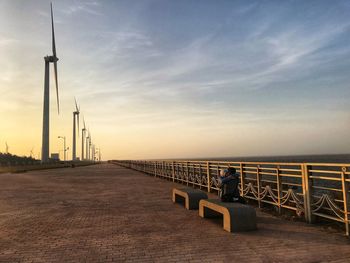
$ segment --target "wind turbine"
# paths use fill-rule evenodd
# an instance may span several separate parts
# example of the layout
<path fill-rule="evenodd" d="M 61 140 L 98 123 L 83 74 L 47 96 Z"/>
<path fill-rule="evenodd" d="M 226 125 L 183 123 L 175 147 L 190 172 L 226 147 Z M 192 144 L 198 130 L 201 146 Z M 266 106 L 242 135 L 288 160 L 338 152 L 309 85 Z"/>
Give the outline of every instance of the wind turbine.
<path fill-rule="evenodd" d="M 52 37 L 52 49 L 53 55 L 44 57 L 45 63 L 45 67 L 44 90 L 44 96 L 43 117 L 43 121 L 42 144 L 42 148 L 41 163 L 45 163 L 49 161 L 49 128 L 50 124 L 49 119 L 50 106 L 49 108 L 50 98 L 50 90 L 49 86 L 50 78 L 49 79 L 50 68 L 49 64 L 52 63 L 54 64 L 54 68 L 56 88 L 56 94 L 58 114 L 59 114 L 59 101 L 58 88 L 57 67 L 57 63 L 58 59 L 56 53 L 55 39 L 54 28 L 53 18 L 52 3 L 51 4 L 51 15 Z"/>
<path fill-rule="evenodd" d="M 81 160 L 82 160 L 86 159 L 84 157 L 84 148 L 85 134 L 86 130 L 85 121 L 83 117 L 83 126 L 84 124 L 82 131 L 82 149 L 81 156 Z"/>
<path fill-rule="evenodd" d="M 95 153 L 98 153 L 98 158 L 97 156 L 99 163 L 101 160 L 101 148 L 96 148 L 97 152 Z"/>
<path fill-rule="evenodd" d="M 34 147 L 32 147 L 32 149 L 30 151 L 30 157 L 32 158 L 33 157 L 33 153 Z"/>
<path fill-rule="evenodd" d="M 88 129 L 87 133 L 86 142 L 86 159 L 89 160 L 89 145 L 90 133 Z"/>
<path fill-rule="evenodd" d="M 74 162 L 77 158 L 76 157 L 76 120 L 77 118 L 78 130 L 78 137 L 79 135 L 79 120 L 80 108 L 78 107 L 76 99 L 75 100 L 75 105 L 76 109 L 73 113 L 73 141 L 72 154 L 72 158 Z"/>
<path fill-rule="evenodd" d="M 95 146 L 96 145 L 92 144 L 92 159 L 94 163 L 95 161 Z"/>
<path fill-rule="evenodd" d="M 8 154 L 9 152 L 9 147 L 7 143 L 8 142 L 5 142 L 6 148 L 6 152 L 4 153 Z"/>
<path fill-rule="evenodd" d="M 91 151 L 92 139 L 90 131 L 87 133 L 89 133 L 88 144 L 88 159 L 91 160 L 92 160 L 91 155 Z"/>

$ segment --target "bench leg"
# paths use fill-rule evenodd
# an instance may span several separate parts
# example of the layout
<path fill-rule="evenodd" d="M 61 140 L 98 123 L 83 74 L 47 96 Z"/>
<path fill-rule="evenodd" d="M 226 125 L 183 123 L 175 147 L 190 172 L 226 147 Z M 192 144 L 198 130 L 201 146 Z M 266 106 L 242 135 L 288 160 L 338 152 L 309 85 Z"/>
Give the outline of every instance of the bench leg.
<path fill-rule="evenodd" d="M 199 210 L 199 215 L 204 218 L 222 218 L 223 220 L 223 227 L 225 231 L 231 232 L 231 227 L 230 216 L 227 212 L 223 214 L 208 208 L 209 207 L 201 206 Z"/>
<path fill-rule="evenodd" d="M 231 232 L 231 219 L 229 214 L 228 213 L 224 213 L 223 216 L 223 227 L 225 231 Z"/>

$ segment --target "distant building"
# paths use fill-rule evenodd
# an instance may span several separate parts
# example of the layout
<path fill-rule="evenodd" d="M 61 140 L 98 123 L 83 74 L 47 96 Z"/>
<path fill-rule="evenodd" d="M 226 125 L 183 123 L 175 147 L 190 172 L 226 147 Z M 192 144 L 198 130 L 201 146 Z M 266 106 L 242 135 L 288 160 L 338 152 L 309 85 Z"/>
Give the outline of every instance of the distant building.
<path fill-rule="evenodd" d="M 59 160 L 59 153 L 51 153 L 51 159 L 55 160 Z"/>

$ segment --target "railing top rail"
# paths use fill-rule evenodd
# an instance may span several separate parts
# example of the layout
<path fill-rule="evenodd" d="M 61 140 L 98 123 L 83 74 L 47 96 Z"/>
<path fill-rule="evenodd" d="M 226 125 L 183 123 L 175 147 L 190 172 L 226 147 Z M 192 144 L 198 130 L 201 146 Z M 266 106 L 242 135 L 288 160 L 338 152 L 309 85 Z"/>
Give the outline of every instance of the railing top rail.
<path fill-rule="evenodd" d="M 155 160 L 113 160 L 116 161 L 128 161 L 149 162 L 167 162 L 188 163 L 206 163 L 208 162 L 212 164 L 237 164 L 237 165 L 241 164 L 262 165 L 279 165 L 296 166 L 305 165 L 310 166 L 314 166 L 335 167 L 350 167 L 350 163 L 324 163 L 302 162 L 263 162 L 241 161 L 229 161 L 207 160 L 188 160 L 168 159 L 159 159 Z"/>
<path fill-rule="evenodd" d="M 135 161 L 152 162 L 169 162 L 188 163 L 206 163 L 208 162 L 212 164 L 238 164 L 238 165 L 242 163 L 243 164 L 248 164 L 267 165 L 291 165 L 298 166 L 296 165 L 301 165 L 304 163 L 285 162 L 252 162 L 240 161 L 242 162 L 236 161 L 227 161 L 207 160 L 202 160 L 198 161 L 190 160 L 164 160 L 160 159 L 158 160 L 137 160 Z M 123 161 L 131 161 L 129 160 L 120 160 Z M 350 164 L 348 164 L 349 165 L 350 167 Z"/>
<path fill-rule="evenodd" d="M 326 166 L 331 167 L 329 166 L 335 167 L 333 166 L 342 167 L 350 167 L 350 163 L 304 163 L 305 165 L 312 166 Z"/>

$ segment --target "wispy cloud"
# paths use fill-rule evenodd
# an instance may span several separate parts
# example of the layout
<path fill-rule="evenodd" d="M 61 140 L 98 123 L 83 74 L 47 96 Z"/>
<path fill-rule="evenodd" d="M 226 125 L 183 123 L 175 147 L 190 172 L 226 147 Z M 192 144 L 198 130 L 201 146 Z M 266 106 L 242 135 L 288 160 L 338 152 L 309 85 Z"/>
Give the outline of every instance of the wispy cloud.
<path fill-rule="evenodd" d="M 12 45 L 19 42 L 19 40 L 14 38 L 8 37 L 0 36 L 0 46 L 7 46 Z"/>
<path fill-rule="evenodd" d="M 73 96 L 78 97 L 87 120 L 100 128 L 99 132 L 124 130 L 127 137 L 134 133 L 141 138 L 146 132 L 153 136 L 162 136 L 158 131 L 163 129 L 171 134 L 181 130 L 184 137 L 195 137 L 203 132 L 211 139 L 215 141 L 216 128 L 228 123 L 229 129 L 221 132 L 224 145 L 238 138 L 259 136 L 258 132 L 250 132 L 270 128 L 269 132 L 275 132 L 281 125 L 299 127 L 299 132 L 308 127 L 308 121 L 316 125 L 314 130 L 328 131 L 317 125 L 324 117 L 333 127 L 344 121 L 348 106 L 345 99 L 350 95 L 348 85 L 350 78 L 347 70 L 350 66 L 349 27 L 348 17 L 350 10 L 345 0 L 330 4 L 326 1 L 317 1 L 310 5 L 308 1 L 268 2 L 253 1 L 249 2 L 225 1 L 218 3 L 203 1 L 199 4 L 195 1 L 79 1 L 58 1 L 54 6 L 56 28 L 56 42 L 59 59 L 59 79 L 63 114 L 53 121 L 54 126 L 61 120 L 66 134 L 71 134 L 71 111 L 74 107 Z M 11 16 L 23 18 L 14 20 L 4 16 L 0 17 L 0 22 L 5 25 L 0 38 L 0 84 L 2 88 L 1 119 L 11 121 L 6 113 L 19 111 L 22 104 L 34 112 L 31 121 L 41 122 L 42 95 L 44 63 L 42 57 L 51 51 L 49 4 L 44 13 L 41 1 L 28 4 L 24 12 L 10 1 L 3 1 L 3 5 Z M 119 134 L 116 138 L 127 140 Z"/>
<path fill-rule="evenodd" d="M 99 11 L 98 10 L 99 5 L 100 7 L 100 2 L 94 1 L 86 2 L 88 1 L 75 1 L 74 4 L 73 4 L 62 10 L 64 14 L 71 15 L 75 14 L 79 12 L 84 12 L 93 15 L 97 15 L 99 16 L 103 14 Z"/>

